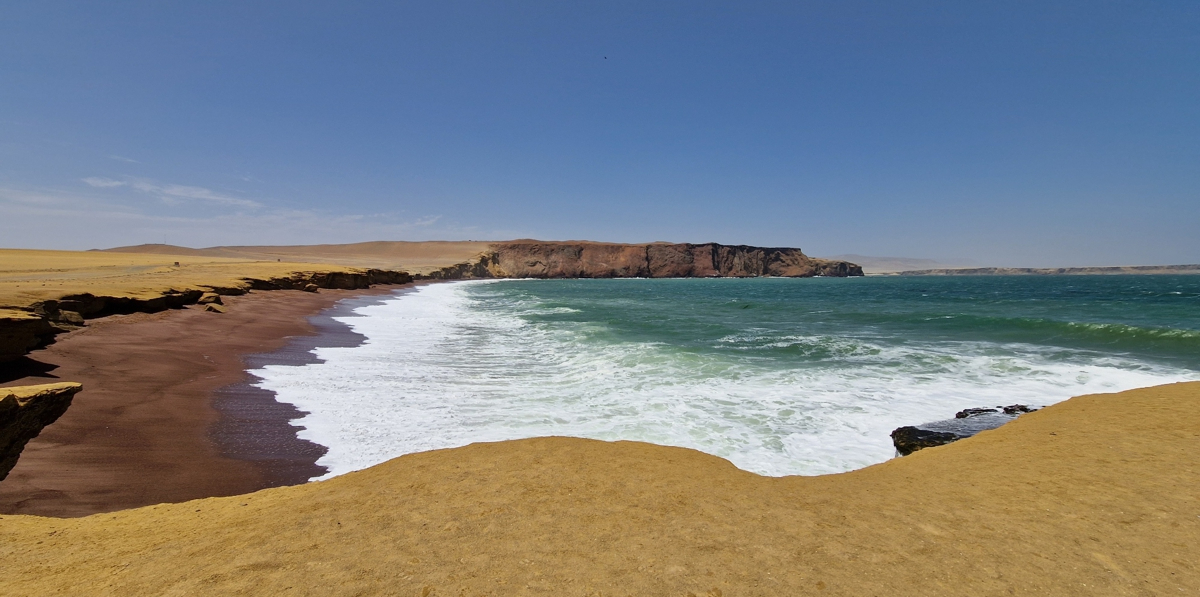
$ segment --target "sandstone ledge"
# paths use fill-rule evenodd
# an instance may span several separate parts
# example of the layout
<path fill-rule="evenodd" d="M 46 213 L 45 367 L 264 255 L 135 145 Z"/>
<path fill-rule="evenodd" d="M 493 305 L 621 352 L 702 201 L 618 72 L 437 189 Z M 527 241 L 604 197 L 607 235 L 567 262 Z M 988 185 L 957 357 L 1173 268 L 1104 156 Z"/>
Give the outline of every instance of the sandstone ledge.
<path fill-rule="evenodd" d="M 216 285 L 198 284 L 188 287 L 159 290 L 130 290 L 120 294 L 69 293 L 54 299 L 40 300 L 27 305 L 0 309 L 0 363 L 17 359 L 31 351 L 51 343 L 56 335 L 84 326 L 86 320 L 115 314 L 152 313 L 199 303 L 205 295 L 241 295 L 253 290 L 274 290 L 363 289 L 378 284 L 400 284 L 412 282 L 413 278 L 407 272 L 373 269 L 342 269 L 344 270 L 294 272 L 288 275 L 264 278 L 242 277 L 232 284 Z"/>
<path fill-rule="evenodd" d="M 54 383 L 39 385 L 0 388 L 0 482 L 4 479 L 15 465 L 26 444 L 40 433 L 43 428 L 58 419 L 69 407 L 75 394 L 83 388 L 79 383 Z"/>

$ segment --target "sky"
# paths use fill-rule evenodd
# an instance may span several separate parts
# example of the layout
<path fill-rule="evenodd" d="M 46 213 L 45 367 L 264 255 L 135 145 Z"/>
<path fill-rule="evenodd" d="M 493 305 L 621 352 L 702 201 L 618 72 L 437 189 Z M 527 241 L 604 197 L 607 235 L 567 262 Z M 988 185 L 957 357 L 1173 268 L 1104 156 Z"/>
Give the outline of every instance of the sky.
<path fill-rule="evenodd" d="M 82 249 L 165 242 L 194 247 L 236 244 L 302 244 L 394 240 L 584 239 L 621 242 L 712 242 L 799 247 L 811 255 L 853 254 L 937 259 L 978 265 L 1057 266 L 1200 263 L 1200 1 L 1035 1 L 621 2 L 74 2 L 6 0 L 0 4 L 0 247 Z"/>

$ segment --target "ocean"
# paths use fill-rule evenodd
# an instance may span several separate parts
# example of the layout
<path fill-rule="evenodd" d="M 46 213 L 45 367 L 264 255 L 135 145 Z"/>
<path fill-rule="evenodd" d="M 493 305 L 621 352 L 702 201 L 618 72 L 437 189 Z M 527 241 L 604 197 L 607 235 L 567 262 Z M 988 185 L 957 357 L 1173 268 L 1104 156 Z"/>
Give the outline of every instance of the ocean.
<path fill-rule="evenodd" d="M 403 454 L 481 442 L 554 435 L 611 440 L 633 440 L 692 448 L 728 459 L 742 469 L 765 475 L 817 475 L 858 469 L 896 456 L 889 435 L 895 427 L 948 418 L 962 408 L 1016 404 L 1044 406 L 1078 395 L 1200 379 L 1200 276 L 1023 276 L 766 279 L 650 279 L 469 281 L 423 285 L 354 309 L 352 316 L 336 318 L 366 338 L 361 346 L 316 348 L 317 363 L 253 368 L 258 385 L 305 412 L 298 435 L 329 448 L 318 464 L 328 468 L 327 477 L 368 467 Z"/>

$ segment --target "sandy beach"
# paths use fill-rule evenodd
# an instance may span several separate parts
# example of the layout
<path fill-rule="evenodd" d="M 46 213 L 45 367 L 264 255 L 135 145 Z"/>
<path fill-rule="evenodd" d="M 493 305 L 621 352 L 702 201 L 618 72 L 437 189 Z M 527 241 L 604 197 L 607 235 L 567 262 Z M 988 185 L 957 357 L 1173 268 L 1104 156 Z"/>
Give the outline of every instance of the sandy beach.
<path fill-rule="evenodd" d="M 378 466 L 323 482 L 73 519 L 0 516 L 0 556 L 6 563 L 5 589 L 9 595 L 86 594 L 507 595 L 1182 595 L 1200 592 L 1197 441 L 1200 435 L 1200 383 L 1184 383 L 1119 393 L 1074 398 L 975 437 L 849 473 L 814 477 L 762 478 L 700 452 L 639 443 L 547 438 L 484 444 L 404 456 Z"/>
<path fill-rule="evenodd" d="M 305 292 L 295 291 L 260 292 L 225 298 L 226 313 L 206 312 L 200 307 L 146 314 L 119 315 L 93 320 L 84 328 L 59 337 L 56 343 L 7 368 L 2 386 L 27 385 L 62 380 L 81 382 L 85 388 L 65 414 L 28 445 L 15 468 L 0 486 L 0 512 L 61 516 L 78 516 L 160 503 L 250 492 L 266 487 L 304 482 L 316 472 L 312 453 L 293 455 L 268 453 L 295 440 L 280 415 L 256 423 L 256 434 L 282 433 L 280 440 L 234 459 L 221 454 L 237 447 L 222 447 L 212 428 L 221 421 L 213 402 L 214 392 L 246 381 L 244 357 L 283 348 L 290 337 L 314 333 L 307 319 L 344 298 L 391 293 L 396 287 L 378 287 L 370 290 Z"/>

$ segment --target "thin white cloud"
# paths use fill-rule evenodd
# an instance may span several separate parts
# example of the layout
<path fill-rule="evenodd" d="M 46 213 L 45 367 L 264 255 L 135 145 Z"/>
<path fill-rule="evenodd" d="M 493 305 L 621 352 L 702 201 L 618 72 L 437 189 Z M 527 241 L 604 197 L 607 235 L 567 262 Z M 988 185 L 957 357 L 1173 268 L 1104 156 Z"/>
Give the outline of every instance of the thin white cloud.
<path fill-rule="evenodd" d="M 103 188 L 108 188 L 125 186 L 129 183 L 110 179 L 98 177 L 88 177 L 81 180 L 92 187 Z"/>
<path fill-rule="evenodd" d="M 109 155 L 108 157 L 111 159 L 128 163 L 140 164 L 141 162 L 133 159 L 122 156 L 116 155 Z"/>
<path fill-rule="evenodd" d="M 200 247 L 221 245 L 350 243 L 368 240 L 425 240 L 471 238 L 477 239 L 498 238 L 497 232 L 484 232 L 475 227 L 444 223 L 441 214 L 406 219 L 392 213 L 358 214 L 339 214 L 322 211 L 265 208 L 241 213 L 223 213 L 206 216 L 183 216 L 176 213 L 153 213 L 153 205 L 116 203 L 120 198 L 54 191 L 33 191 L 0 187 L 0 243 L 8 247 L 77 249 L 100 248 L 162 241 L 185 246 Z M 99 189 L 111 188 L 101 185 L 91 185 Z M 158 188 L 146 192 L 162 193 Z M 133 181 L 118 186 L 133 186 Z"/>
<path fill-rule="evenodd" d="M 193 201 L 200 201 L 223 205 L 257 209 L 264 206 L 259 202 L 218 193 L 207 188 L 159 182 L 147 179 L 133 178 L 123 181 L 100 177 L 89 177 L 81 180 L 87 184 L 97 188 L 107 188 L 128 187 L 147 194 L 158 196 L 161 200 L 170 205 L 180 205 Z"/>
<path fill-rule="evenodd" d="M 182 200 L 196 200 L 241 207 L 256 208 L 262 207 L 261 203 L 254 201 L 220 194 L 206 188 L 173 184 L 160 184 L 153 181 L 142 179 L 136 179 L 129 183 L 131 187 L 140 191 L 151 194 L 159 194 L 161 198 L 169 203 L 178 202 Z"/>
<path fill-rule="evenodd" d="M 68 207 L 76 203 L 62 195 L 33 192 L 4 188 L 0 188 L 0 205 L 4 205 L 12 209 L 31 209 L 44 211 L 61 207 Z"/>

